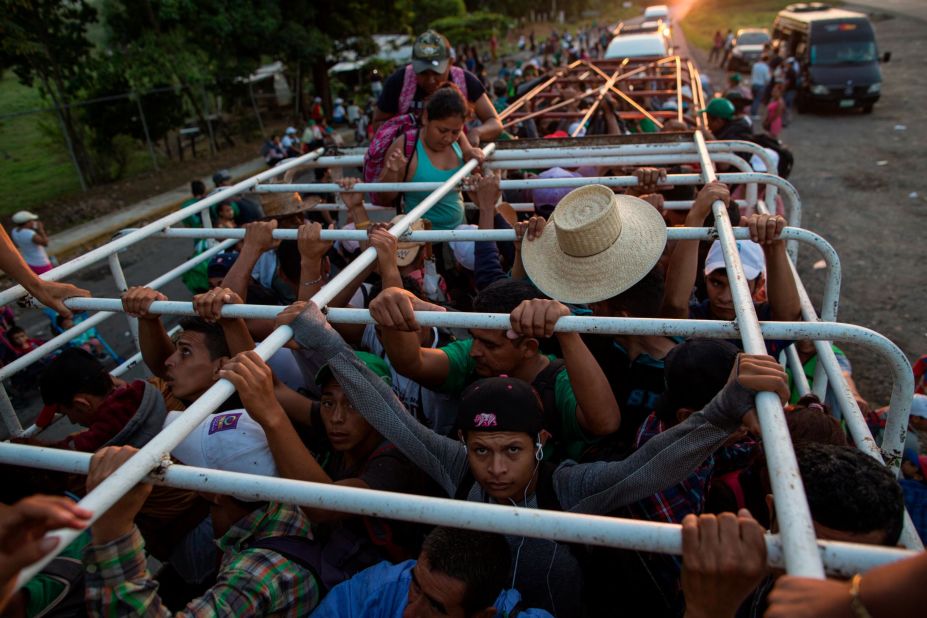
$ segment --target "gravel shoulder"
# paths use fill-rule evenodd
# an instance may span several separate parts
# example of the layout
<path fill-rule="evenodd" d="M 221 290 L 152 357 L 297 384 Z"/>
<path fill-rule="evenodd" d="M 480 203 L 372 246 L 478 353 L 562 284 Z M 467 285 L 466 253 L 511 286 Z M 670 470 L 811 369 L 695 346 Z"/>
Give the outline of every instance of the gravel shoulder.
<path fill-rule="evenodd" d="M 927 97 L 927 81 L 921 67 L 927 50 L 927 23 L 914 19 L 877 14 L 873 19 L 880 51 L 892 51 L 891 63 L 882 65 L 883 95 L 870 116 L 859 112 L 796 115 L 781 137 L 795 154 L 795 168 L 790 179 L 802 197 L 802 226 L 823 235 L 836 249 L 842 261 L 843 275 L 839 321 L 862 325 L 889 337 L 912 361 L 927 351 L 927 323 L 923 310 L 927 285 L 927 244 L 923 241 L 927 216 L 927 126 L 923 122 L 923 103 Z M 854 377 L 864 397 L 876 404 L 886 403 L 891 393 L 891 376 L 884 362 L 875 353 L 855 345 L 841 345 L 853 363 Z M 798 269 L 812 297 L 819 307 L 824 280 L 823 271 L 812 268 L 818 258 L 811 250 L 803 249 Z M 723 84 L 724 73 L 709 69 L 715 85 Z M 706 66 L 704 52 L 693 50 L 702 67 Z"/>

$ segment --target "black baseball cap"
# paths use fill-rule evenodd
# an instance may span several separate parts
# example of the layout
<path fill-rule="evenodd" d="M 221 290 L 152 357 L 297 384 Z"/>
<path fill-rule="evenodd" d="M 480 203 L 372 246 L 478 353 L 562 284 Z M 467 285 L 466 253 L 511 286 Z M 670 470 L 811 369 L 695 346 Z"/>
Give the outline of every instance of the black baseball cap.
<path fill-rule="evenodd" d="M 666 390 L 655 407 L 658 415 L 662 420 L 674 415 L 678 409 L 684 408 L 699 410 L 709 403 L 726 384 L 740 351 L 735 345 L 728 341 L 719 339 L 690 339 L 674 347 L 664 359 L 664 375 Z"/>
<path fill-rule="evenodd" d="M 433 30 L 428 30 L 418 36 L 413 46 L 412 57 L 412 65 L 415 73 L 422 73 L 427 71 L 442 74 L 447 71 L 450 58 L 449 43 L 444 36 Z"/>
<path fill-rule="evenodd" d="M 458 409 L 456 427 L 462 431 L 503 432 L 507 431 L 527 433 L 533 437 L 543 429 L 543 415 L 540 402 L 531 385 L 523 380 L 506 377 L 494 377 L 480 380 L 470 385 L 462 393 Z"/>

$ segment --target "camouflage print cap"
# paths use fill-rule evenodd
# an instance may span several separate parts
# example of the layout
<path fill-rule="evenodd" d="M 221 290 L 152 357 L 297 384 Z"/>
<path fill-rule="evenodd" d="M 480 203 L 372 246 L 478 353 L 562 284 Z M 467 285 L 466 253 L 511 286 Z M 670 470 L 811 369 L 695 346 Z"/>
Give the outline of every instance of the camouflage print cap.
<path fill-rule="evenodd" d="M 413 46 L 412 59 L 413 70 L 417 73 L 422 73 L 427 71 L 442 74 L 447 71 L 450 56 L 449 43 L 445 37 L 433 30 L 428 30 L 418 36 Z"/>

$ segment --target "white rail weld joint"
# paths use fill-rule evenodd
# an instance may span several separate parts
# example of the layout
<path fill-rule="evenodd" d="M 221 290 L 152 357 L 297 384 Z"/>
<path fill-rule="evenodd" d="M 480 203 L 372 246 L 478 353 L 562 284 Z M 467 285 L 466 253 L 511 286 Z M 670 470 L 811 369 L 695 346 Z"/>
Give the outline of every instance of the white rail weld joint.
<path fill-rule="evenodd" d="M 243 496 L 255 496 L 364 514 L 380 514 L 401 519 L 552 538 L 560 540 L 672 553 L 680 553 L 679 526 L 596 517 L 468 503 L 342 487 L 175 466 L 162 467 L 165 455 L 234 392 L 230 382 L 220 380 L 188 408 L 184 415 L 150 441 L 144 448 L 80 502 L 97 516 L 117 502 L 133 486 L 156 470 L 164 473 L 154 481 L 191 489 L 203 488 Z M 783 489 L 781 478 L 788 475 L 793 486 L 798 472 L 787 434 L 782 432 L 781 409 L 772 395 L 758 397 L 763 435 L 774 454 L 770 462 L 775 494 L 785 504 L 797 501 L 801 505 L 778 512 L 785 532 L 782 539 L 769 538 L 772 563 L 785 565 L 789 573 L 822 577 L 824 564 L 836 572 L 851 573 L 903 557 L 909 552 L 847 544 L 824 543 L 816 546 L 803 492 Z M 746 350 L 762 349 L 762 334 L 779 339 L 838 339 L 864 340 L 891 361 L 896 380 L 892 401 L 893 421 L 906 426 L 909 403 L 910 364 L 904 377 L 905 356 L 878 335 L 860 327 L 831 323 L 758 323 L 751 309 L 743 315 L 749 297 L 740 286 L 734 293 L 739 303 L 737 324 L 726 322 L 572 318 L 561 318 L 557 329 L 595 332 L 682 333 L 724 337 L 744 336 Z M 260 185 L 285 170 L 302 165 L 327 165 L 336 163 L 319 150 L 241 182 L 182 211 L 163 218 L 51 271 L 44 278 L 58 280 L 145 238 L 179 232 L 165 228 L 224 199 L 247 190 L 289 191 L 309 188 L 340 192 L 338 185 Z M 573 156 L 594 162 L 609 156 L 664 154 L 697 155 L 704 174 L 672 175 L 676 184 L 699 185 L 714 177 L 710 153 L 752 152 L 769 159 L 759 147 L 732 142 L 706 144 L 698 132 L 693 143 L 637 145 L 570 150 L 551 148 L 500 152 L 497 160 L 552 159 Z M 373 183 L 357 190 L 427 190 L 433 193 L 389 229 L 399 237 L 475 168 L 476 161 L 470 161 L 444 183 Z M 78 472 L 86 470 L 87 455 L 0 443 L 0 461 Z M 739 173 L 721 175 L 721 181 L 767 184 L 767 199 L 781 189 L 794 225 L 799 226 L 800 200 L 793 186 L 771 174 Z M 369 247 L 311 299 L 323 307 L 375 260 L 377 251 Z M 581 186 L 595 181 L 614 186 L 632 186 L 638 182 L 634 177 L 574 179 L 503 181 L 503 187 Z M 420 315 L 423 324 L 444 320 L 464 324 L 492 324 L 491 328 L 508 328 L 508 315 L 450 314 Z M 716 207 L 717 234 L 721 239 L 731 280 L 742 274 L 736 252 L 730 253 L 734 236 L 722 207 L 720 217 Z M 265 359 L 289 341 L 293 331 L 284 326 L 276 330 L 255 349 Z M 76 309 L 123 311 L 119 299 L 71 299 L 67 304 Z M 53 531 L 62 540 L 57 551 L 23 571 L 20 584 L 33 576 L 78 534 L 72 530 Z M 369 311 L 329 310 L 330 321 L 370 321 Z M 152 305 L 152 312 L 192 314 L 192 303 L 163 302 Z M 226 307 L 222 314 L 243 316 L 282 309 L 243 305 Z M 835 254 L 827 261 L 838 284 L 830 287 L 835 315 L 840 265 Z M 0 293 L 0 303 L 23 296 L 20 287 Z M 494 162 L 494 144 L 483 149 L 490 166 Z M 670 231 L 670 235 L 696 233 L 701 237 L 705 230 Z M 796 238 L 807 231 L 795 229 Z"/>

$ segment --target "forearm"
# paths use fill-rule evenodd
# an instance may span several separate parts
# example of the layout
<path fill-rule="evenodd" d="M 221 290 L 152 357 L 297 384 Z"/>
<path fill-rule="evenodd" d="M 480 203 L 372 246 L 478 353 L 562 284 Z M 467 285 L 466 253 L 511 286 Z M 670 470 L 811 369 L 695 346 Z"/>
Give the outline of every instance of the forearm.
<path fill-rule="evenodd" d="M 259 250 L 246 244 L 243 248 L 238 258 L 232 266 L 220 285 L 233 291 L 247 303 L 247 289 L 251 279 L 251 274 L 261 254 Z"/>
<path fill-rule="evenodd" d="M 307 427 L 312 428 L 313 406 L 318 403 L 290 388 L 281 382 L 276 382 L 274 388 L 274 395 L 280 405 L 291 422 Z"/>
<path fill-rule="evenodd" d="M 394 330 L 384 328 L 380 334 L 381 341 L 391 364 L 397 372 L 415 381 L 420 377 L 424 360 L 417 333 Z"/>
<path fill-rule="evenodd" d="M 474 255 L 474 277 L 477 290 L 481 290 L 496 281 L 505 278 L 506 274 L 501 265 L 499 254 L 496 243 L 491 241 L 477 241 L 475 244 Z"/>
<path fill-rule="evenodd" d="M 324 284 L 322 272 L 321 258 L 301 259 L 300 272 L 300 278 L 297 297 L 297 301 L 306 301 L 312 298 L 321 288 Z"/>
<path fill-rule="evenodd" d="M 498 137 L 503 132 L 503 127 L 501 122 L 497 115 L 491 117 L 483 120 L 481 125 L 477 128 L 477 132 L 480 138 L 480 143 L 491 141 Z"/>
<path fill-rule="evenodd" d="M 15 247 L 11 239 L 8 235 L 5 229 L 0 226 L 0 270 L 19 283 L 31 293 L 42 284 L 42 280 L 30 269 Z"/>
<path fill-rule="evenodd" d="M 264 431 L 279 474 L 282 478 L 321 483 L 331 483 L 332 479 L 322 468 L 303 443 L 283 409 L 276 401 L 268 403 L 267 409 L 261 412 L 265 420 L 260 423 Z"/>
<path fill-rule="evenodd" d="M 790 321 L 799 319 L 801 315 L 801 307 L 800 300 L 787 255 L 784 241 L 779 241 L 766 251 L 768 283 L 767 284 L 771 315 L 773 320 L 782 321 Z"/>
<path fill-rule="evenodd" d="M 602 369 L 578 333 L 562 333 L 557 336 L 560 344 L 569 378 L 577 400 L 577 420 L 580 426 L 587 435 L 596 437 L 609 435 L 619 429 L 621 418 L 620 409 L 610 385 Z"/>
<path fill-rule="evenodd" d="M 860 585 L 860 599 L 874 618 L 919 615 L 927 603 L 927 588 L 923 584 L 927 579 L 927 553 L 923 552 L 911 558 L 875 568 L 865 573 Z"/>
<path fill-rule="evenodd" d="M 697 275 L 698 247 L 698 241 L 688 240 L 679 240 L 674 247 L 665 276 L 665 290 L 663 304 L 661 310 L 661 317 L 670 318 L 680 318 L 684 319 L 689 317 L 688 306 Z"/>
<path fill-rule="evenodd" d="M 244 319 L 239 318 L 237 319 L 221 319 L 219 323 L 223 331 L 226 342 L 231 356 L 235 355 L 242 352 L 254 349 L 255 345 L 247 325 Z"/>
<path fill-rule="evenodd" d="M 376 181 L 380 183 L 396 183 L 404 181 L 404 171 L 392 171 L 387 167 L 385 167 Z M 394 201 L 400 196 L 399 192 L 380 192 L 380 204 L 388 204 Z"/>
<path fill-rule="evenodd" d="M 138 319 L 138 325 L 139 347 L 145 364 L 154 375 L 161 378 L 166 378 L 166 370 L 165 363 L 175 350 L 174 345 L 163 324 L 159 318 L 151 319 Z"/>
<path fill-rule="evenodd" d="M 565 510 L 594 514 L 606 514 L 617 508 L 640 500 L 679 483 L 721 446 L 733 431 L 739 427 L 743 416 L 753 405 L 754 394 L 735 383 L 727 386 L 702 410 L 691 415 L 683 422 L 649 440 L 629 457 L 621 461 L 561 466 L 555 479 L 555 487 Z"/>

